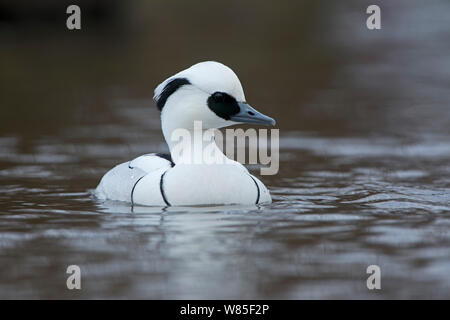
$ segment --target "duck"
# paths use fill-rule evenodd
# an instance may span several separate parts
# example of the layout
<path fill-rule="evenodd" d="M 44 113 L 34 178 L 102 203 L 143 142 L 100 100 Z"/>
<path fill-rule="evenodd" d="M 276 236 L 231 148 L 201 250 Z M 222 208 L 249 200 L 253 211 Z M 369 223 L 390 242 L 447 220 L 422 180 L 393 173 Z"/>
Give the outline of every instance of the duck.
<path fill-rule="evenodd" d="M 196 148 L 193 135 L 242 123 L 275 126 L 275 120 L 251 107 L 246 101 L 242 85 L 239 79 L 232 69 L 221 63 L 214 61 L 205 61 L 196 64 L 169 77 L 156 87 L 153 98 L 160 113 L 162 133 L 169 149 L 170 154 L 156 153 L 145 154 L 127 162 L 119 164 L 105 173 L 94 192 L 98 199 L 128 202 L 132 205 L 165 207 L 176 206 L 257 205 L 271 203 L 272 199 L 269 190 L 259 179 L 250 173 L 244 165 L 227 157 L 214 142 L 214 132 L 209 136 L 208 154 L 212 154 L 214 161 L 207 161 L 200 154 L 205 151 L 205 147 Z M 180 132 L 189 136 L 185 139 L 180 139 Z"/>

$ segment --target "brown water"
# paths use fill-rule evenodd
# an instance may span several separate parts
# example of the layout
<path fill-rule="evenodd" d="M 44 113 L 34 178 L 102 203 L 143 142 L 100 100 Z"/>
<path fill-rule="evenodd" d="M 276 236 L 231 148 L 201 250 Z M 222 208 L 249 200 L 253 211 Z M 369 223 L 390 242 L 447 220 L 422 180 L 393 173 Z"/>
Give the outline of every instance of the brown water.
<path fill-rule="evenodd" d="M 383 7 L 383 31 L 369 32 L 365 27 L 365 1 L 332 8 L 333 15 L 320 16 L 321 6 L 309 5 L 278 7 L 277 15 L 270 7 L 242 8 L 250 19 L 234 21 L 233 28 L 247 31 L 241 34 L 225 34 L 220 42 L 207 46 L 204 41 L 221 27 L 209 31 L 187 23 L 183 34 L 173 33 L 165 46 L 153 46 L 164 37 L 156 32 L 149 37 L 118 41 L 123 45 L 102 44 L 97 46 L 84 39 L 78 40 L 82 50 L 66 44 L 61 48 L 46 37 L 43 45 L 30 38 L 22 43 L 9 39 L 0 54 L 3 68 L 1 114 L 5 121 L 0 141 L 0 298 L 148 298 L 153 299 L 278 298 L 450 298 L 450 89 L 450 33 L 449 2 L 398 1 Z M 261 177 L 272 193 L 274 204 L 259 207 L 165 208 L 132 207 L 124 203 L 98 201 L 90 194 L 103 174 L 111 167 L 144 153 L 166 151 L 160 128 L 158 111 L 151 101 L 153 87 L 166 76 L 197 61 L 212 57 L 231 65 L 240 76 L 249 102 L 277 120 L 280 136 L 280 173 Z M 66 266 L 78 264 L 82 271 L 82 291 L 66 290 Z M 366 267 L 373 264 L 381 266 L 381 290 L 366 289 Z M 155 28 L 167 22 L 149 13 Z M 186 22 L 181 17 L 170 26 L 174 30 Z M 207 10 L 195 13 L 201 18 L 210 19 Z M 220 11 L 224 18 L 232 17 L 234 11 Z M 226 43 L 242 43 L 239 52 Z M 182 43 L 184 52 L 170 50 Z M 308 12 L 299 23 L 302 9 Z M 257 31 L 264 25 L 270 32 Z M 58 44 L 69 41 L 63 35 Z"/>

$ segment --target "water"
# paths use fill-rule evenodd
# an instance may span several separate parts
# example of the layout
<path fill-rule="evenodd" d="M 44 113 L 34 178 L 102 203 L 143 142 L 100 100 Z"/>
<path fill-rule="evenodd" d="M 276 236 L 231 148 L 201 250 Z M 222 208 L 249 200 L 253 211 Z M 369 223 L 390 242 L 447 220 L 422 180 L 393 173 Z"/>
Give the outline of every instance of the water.
<path fill-rule="evenodd" d="M 20 139 L 1 138 L 1 162 L 8 167 L 1 170 L 0 258 L 2 262 L 0 289 L 1 297 L 40 298 L 251 298 L 364 298 L 448 297 L 450 281 L 446 274 L 450 267 L 449 246 L 450 189 L 448 185 L 450 150 L 450 141 L 435 138 L 406 144 L 392 139 L 328 138 L 286 133 L 280 140 L 281 155 L 280 172 L 277 176 L 262 178 L 273 194 L 274 204 L 259 207 L 175 208 L 162 209 L 131 206 L 116 202 L 99 202 L 91 196 L 90 189 L 95 187 L 103 173 L 116 162 L 138 154 L 140 136 L 130 137 L 130 145 L 111 143 L 118 134 L 138 125 L 141 113 L 157 113 L 150 108 L 131 108 L 127 111 L 136 115 L 136 119 L 103 132 L 100 137 L 92 138 L 97 126 L 87 126 L 57 137 L 37 139 L 33 143 L 34 153 L 20 152 Z M 65 269 L 72 264 L 81 266 L 83 274 L 82 291 L 74 292 L 65 289 Z M 366 267 L 372 264 L 380 265 L 382 272 L 382 292 L 372 292 L 366 289 Z M 160 147 L 156 142 L 147 149 L 154 150 Z"/>
<path fill-rule="evenodd" d="M 62 90 L 53 100 L 44 100 L 48 93 L 38 95 L 33 108 L 29 107 L 30 100 L 10 92 L 11 100 L 2 104 L 13 106 L 14 98 L 27 112 L 12 108 L 2 110 L 10 127 L 0 137 L 0 298 L 147 298 L 152 299 L 269 298 L 273 299 L 370 298 L 450 298 L 450 157 L 449 66 L 448 17 L 448 3 L 406 5 L 401 1 L 386 7 L 385 33 L 368 33 L 358 21 L 365 18 L 358 4 L 341 8 L 330 23 L 334 28 L 325 44 L 314 44 L 324 52 L 323 46 L 332 46 L 341 58 L 317 57 L 310 66 L 308 55 L 297 62 L 283 60 L 284 55 L 299 54 L 296 46 L 284 48 L 281 52 L 265 53 L 257 46 L 248 48 L 249 52 L 262 52 L 259 56 L 262 61 L 279 57 L 265 72 L 279 80 L 281 71 L 292 81 L 273 81 L 267 91 L 268 81 L 261 81 L 257 71 L 224 54 L 243 68 L 244 86 L 250 103 L 277 120 L 280 130 L 280 173 L 260 178 L 271 190 L 274 204 L 257 207 L 148 208 L 94 199 L 92 192 L 102 175 L 114 165 L 144 153 L 166 151 L 160 128 L 158 111 L 151 101 L 150 87 L 173 69 L 174 61 L 167 61 L 150 76 L 152 80 L 118 86 L 102 84 L 99 94 L 78 86 L 79 94 L 67 93 L 57 74 L 46 81 Z M 80 265 L 82 272 L 82 291 L 66 290 L 66 267 L 73 264 Z M 381 290 L 368 290 L 366 267 L 379 264 L 382 273 Z M 288 73 L 288 67 L 302 69 L 303 78 L 296 72 Z M 409 26 L 412 21 L 419 25 L 412 36 Z M 29 63 L 46 66 L 45 58 Z M 85 98 L 74 102 L 69 97 L 80 95 Z M 136 94 L 129 87 L 146 88 Z M 298 91 L 299 83 L 306 85 L 303 93 Z M 316 77 L 313 84 L 306 84 L 311 77 Z"/>

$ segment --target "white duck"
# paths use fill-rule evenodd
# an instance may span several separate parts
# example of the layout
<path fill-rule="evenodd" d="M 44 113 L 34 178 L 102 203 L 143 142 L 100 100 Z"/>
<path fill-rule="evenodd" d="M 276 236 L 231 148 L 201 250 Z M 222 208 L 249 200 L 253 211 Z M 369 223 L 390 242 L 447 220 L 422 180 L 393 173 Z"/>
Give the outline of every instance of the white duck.
<path fill-rule="evenodd" d="M 194 145 L 194 138 L 180 140 L 176 130 L 181 129 L 195 137 L 196 130 L 204 131 L 208 129 L 220 128 L 240 123 L 251 123 L 269 125 L 275 125 L 275 120 L 258 112 L 246 103 L 241 83 L 235 73 L 229 67 L 217 62 L 210 61 L 198 63 L 168 78 L 156 87 L 154 98 L 161 113 L 162 130 L 170 151 L 170 155 L 160 154 L 147 154 L 125 163 L 119 164 L 104 175 L 96 190 L 96 195 L 101 199 L 126 201 L 136 205 L 157 206 L 179 206 L 239 204 L 244 205 L 270 203 L 271 197 L 268 190 L 261 181 L 249 173 L 243 165 L 226 157 L 214 143 L 209 144 L 208 154 L 212 151 L 214 161 L 203 160 L 204 145 L 199 148 Z M 197 121 L 201 121 L 201 129 L 196 125 Z"/>

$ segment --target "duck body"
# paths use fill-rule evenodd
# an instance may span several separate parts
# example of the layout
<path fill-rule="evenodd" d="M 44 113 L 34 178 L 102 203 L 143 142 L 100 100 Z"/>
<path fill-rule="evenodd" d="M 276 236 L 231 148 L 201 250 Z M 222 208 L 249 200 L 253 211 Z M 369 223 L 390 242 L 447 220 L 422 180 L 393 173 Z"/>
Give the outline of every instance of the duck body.
<path fill-rule="evenodd" d="M 249 173 L 247 169 L 238 162 L 223 164 L 184 164 L 174 165 L 171 161 L 164 158 L 159 154 L 147 154 L 125 163 L 118 165 L 105 174 L 96 190 L 97 198 L 130 202 L 134 205 L 155 206 L 183 206 L 206 205 L 219 205 L 238 204 L 249 205 L 270 203 L 271 199 L 269 191 L 259 179 Z"/>
<path fill-rule="evenodd" d="M 249 173 L 243 165 L 226 157 L 214 142 L 214 134 L 209 134 L 209 141 L 198 143 L 197 135 L 203 137 L 206 131 L 241 123 L 250 123 L 274 125 L 275 121 L 249 106 L 245 101 L 245 97 L 239 80 L 231 69 L 217 62 L 208 61 L 197 64 L 170 77 L 156 87 L 154 99 L 161 114 L 162 131 L 171 154 L 147 154 L 130 161 L 118 165 L 107 172 L 101 180 L 95 191 L 96 196 L 101 199 L 125 201 L 135 205 L 156 206 L 191 206 L 240 204 L 245 205 L 271 203 L 270 193 L 261 181 Z"/>

